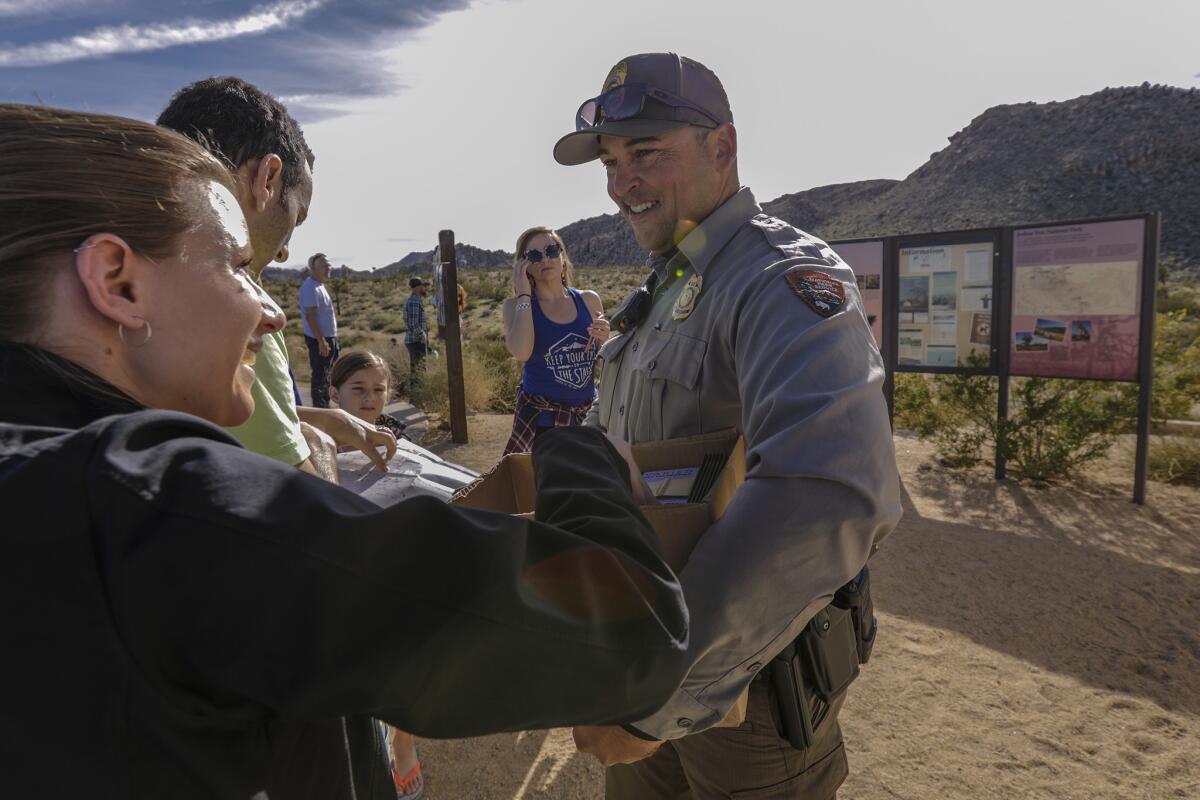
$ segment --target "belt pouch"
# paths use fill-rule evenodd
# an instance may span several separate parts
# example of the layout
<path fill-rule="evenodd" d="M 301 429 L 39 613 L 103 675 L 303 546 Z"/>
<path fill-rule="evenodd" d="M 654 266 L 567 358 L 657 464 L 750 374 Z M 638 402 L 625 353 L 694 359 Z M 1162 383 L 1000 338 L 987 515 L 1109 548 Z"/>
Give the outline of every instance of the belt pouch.
<path fill-rule="evenodd" d="M 869 570 L 865 565 L 863 570 L 851 581 L 838 590 L 833 599 L 833 605 L 850 612 L 854 628 L 859 663 L 864 664 L 868 662 L 876 637 L 877 626 L 873 611 L 873 604 L 870 587 Z"/>
<path fill-rule="evenodd" d="M 798 648 L 803 660 L 804 672 L 811 681 L 815 695 L 830 704 L 843 693 L 859 673 L 859 658 L 856 633 L 851 612 L 831 605 L 820 611 L 810 622 L 798 640 Z"/>

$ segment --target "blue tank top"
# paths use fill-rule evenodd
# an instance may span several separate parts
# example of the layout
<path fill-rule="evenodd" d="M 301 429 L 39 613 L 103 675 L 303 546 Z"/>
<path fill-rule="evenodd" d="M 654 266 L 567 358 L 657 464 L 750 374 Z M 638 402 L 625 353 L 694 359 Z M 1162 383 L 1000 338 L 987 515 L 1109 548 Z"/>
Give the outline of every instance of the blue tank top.
<path fill-rule="evenodd" d="M 580 405 L 593 399 L 595 392 L 593 373 L 595 358 L 601 342 L 593 342 L 589 349 L 587 328 L 591 325 L 591 314 L 578 291 L 569 289 L 577 311 L 577 317 L 569 323 L 560 324 L 548 319 L 540 309 L 536 296 L 531 298 L 535 342 L 532 353 L 525 363 L 522 384 L 526 393 L 541 396 L 568 405 Z"/>

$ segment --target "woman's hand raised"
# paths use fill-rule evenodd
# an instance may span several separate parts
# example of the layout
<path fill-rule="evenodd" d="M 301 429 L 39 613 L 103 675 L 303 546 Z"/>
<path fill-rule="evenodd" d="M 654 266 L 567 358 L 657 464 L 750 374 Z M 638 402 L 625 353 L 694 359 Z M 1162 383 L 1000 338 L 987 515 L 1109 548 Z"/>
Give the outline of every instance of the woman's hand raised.
<path fill-rule="evenodd" d="M 527 271 L 529 264 L 528 260 L 522 256 L 517 261 L 513 270 L 513 284 L 516 295 L 527 294 L 531 294 L 532 290 Z"/>

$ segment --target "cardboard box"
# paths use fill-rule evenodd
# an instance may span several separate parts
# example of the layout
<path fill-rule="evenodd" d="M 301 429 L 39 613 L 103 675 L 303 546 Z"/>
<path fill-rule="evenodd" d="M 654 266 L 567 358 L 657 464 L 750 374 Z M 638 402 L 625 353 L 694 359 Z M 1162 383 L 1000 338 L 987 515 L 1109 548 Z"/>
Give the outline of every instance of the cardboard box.
<path fill-rule="evenodd" d="M 671 440 L 633 445 L 633 457 L 643 472 L 701 465 L 704 456 L 715 453 L 730 456 L 714 485 L 710 502 L 643 506 L 641 510 L 660 538 L 666 562 L 677 573 L 681 571 L 700 537 L 711 524 L 722 516 L 745 477 L 745 457 L 744 442 L 735 429 Z M 468 507 L 532 517 L 535 497 L 532 460 L 530 454 L 512 454 L 505 457 L 490 471 L 474 482 L 456 491 L 450 502 Z M 748 696 L 745 691 L 718 727 L 734 727 L 744 721 Z"/>

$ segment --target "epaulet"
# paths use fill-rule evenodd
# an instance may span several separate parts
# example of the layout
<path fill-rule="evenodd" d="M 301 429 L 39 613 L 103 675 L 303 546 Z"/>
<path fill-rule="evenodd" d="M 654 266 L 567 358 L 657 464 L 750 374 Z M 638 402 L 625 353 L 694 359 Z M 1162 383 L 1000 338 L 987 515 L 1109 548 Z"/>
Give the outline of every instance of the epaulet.
<path fill-rule="evenodd" d="M 833 250 L 824 242 L 803 232 L 780 219 L 763 214 L 758 214 L 750 220 L 750 224 L 761 232 L 770 246 L 788 258 L 803 259 L 814 265 L 830 267 L 838 266 L 840 262 Z"/>

